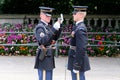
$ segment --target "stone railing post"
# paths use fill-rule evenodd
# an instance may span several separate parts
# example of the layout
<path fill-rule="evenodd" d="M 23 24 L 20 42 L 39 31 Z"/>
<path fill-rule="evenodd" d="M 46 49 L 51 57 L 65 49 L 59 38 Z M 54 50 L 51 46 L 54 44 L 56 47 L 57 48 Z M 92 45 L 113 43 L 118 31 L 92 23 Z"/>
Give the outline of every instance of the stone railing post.
<path fill-rule="evenodd" d="M 108 26 L 111 27 L 112 27 L 111 24 L 111 20 L 113 19 L 108 19 Z"/>
<path fill-rule="evenodd" d="M 102 23 L 101 24 L 101 28 L 105 27 L 104 26 L 104 24 L 105 18 L 101 18 Z"/>
<path fill-rule="evenodd" d="M 92 19 L 88 18 L 87 19 L 87 25 L 90 26 L 90 20 Z"/>
<path fill-rule="evenodd" d="M 35 18 L 31 19 L 31 24 L 35 24 L 34 23 Z"/>
<path fill-rule="evenodd" d="M 95 23 L 94 22 L 94 26 L 98 26 L 97 25 L 98 18 L 94 18 L 96 19 L 93 19 Z"/>
<path fill-rule="evenodd" d="M 116 19 L 115 24 L 115 29 L 119 29 L 119 24 L 118 26 L 119 22 L 118 24 L 119 20 L 120 19 Z"/>
<path fill-rule="evenodd" d="M 69 25 L 69 19 L 65 19 L 66 21 L 66 25 Z"/>

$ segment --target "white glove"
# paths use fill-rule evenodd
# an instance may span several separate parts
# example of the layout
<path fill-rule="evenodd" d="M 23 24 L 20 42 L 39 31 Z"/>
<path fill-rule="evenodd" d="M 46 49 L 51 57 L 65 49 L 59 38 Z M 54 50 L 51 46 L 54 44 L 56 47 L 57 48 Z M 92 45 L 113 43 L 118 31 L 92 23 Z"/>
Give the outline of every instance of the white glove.
<path fill-rule="evenodd" d="M 64 14 L 60 14 L 60 18 L 58 18 L 58 20 L 60 23 L 61 24 L 62 24 L 64 20 L 63 15 Z"/>
<path fill-rule="evenodd" d="M 59 30 L 60 26 L 60 23 L 58 21 L 56 22 L 55 23 L 53 26 L 56 30 Z"/>
<path fill-rule="evenodd" d="M 63 14 L 59 14 L 61 15 L 61 25 L 63 23 L 64 19 L 63 18 Z"/>
<path fill-rule="evenodd" d="M 74 69 L 73 70 L 74 73 L 79 73 L 79 71 Z"/>

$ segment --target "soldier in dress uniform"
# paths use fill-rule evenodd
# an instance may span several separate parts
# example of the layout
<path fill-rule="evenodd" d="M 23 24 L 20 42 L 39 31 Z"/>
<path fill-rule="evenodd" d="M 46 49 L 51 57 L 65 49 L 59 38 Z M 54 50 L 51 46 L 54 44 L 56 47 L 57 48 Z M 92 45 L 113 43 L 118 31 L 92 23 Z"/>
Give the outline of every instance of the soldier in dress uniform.
<path fill-rule="evenodd" d="M 75 22 L 75 27 L 74 25 L 72 31 L 71 35 L 72 37 L 70 43 L 70 47 L 68 55 L 68 70 L 72 71 L 71 72 L 72 80 L 85 80 L 85 71 L 91 70 L 90 69 L 89 59 L 86 51 L 86 47 L 88 42 L 87 31 L 87 29 L 84 23 L 84 19 L 86 15 L 86 11 L 88 6 L 73 6 L 74 9 L 73 14 L 73 19 Z"/>
<path fill-rule="evenodd" d="M 48 25 L 51 19 L 53 10 L 54 10 L 54 8 L 46 7 L 39 7 L 40 9 L 40 22 L 38 24 L 37 26 L 36 24 L 35 31 L 34 30 L 35 34 L 38 44 L 38 48 L 36 52 L 35 66 L 34 66 L 38 71 L 39 80 L 52 80 L 53 70 L 55 67 L 54 57 L 53 48 L 52 49 L 53 45 L 52 43 L 56 43 L 54 42 L 59 38 L 61 31 L 60 24 L 62 23 L 59 18 L 58 22 L 57 20 L 55 23 L 53 26 L 54 27 L 51 27 Z"/>

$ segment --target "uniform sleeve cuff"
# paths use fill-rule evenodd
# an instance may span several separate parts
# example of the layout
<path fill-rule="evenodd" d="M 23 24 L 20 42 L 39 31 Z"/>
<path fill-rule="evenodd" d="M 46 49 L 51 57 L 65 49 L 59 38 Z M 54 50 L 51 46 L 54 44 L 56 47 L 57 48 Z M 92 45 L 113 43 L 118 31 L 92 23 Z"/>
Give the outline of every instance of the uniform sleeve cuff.
<path fill-rule="evenodd" d="M 57 31 L 55 28 L 54 28 L 53 27 L 50 31 L 54 36 Z"/>

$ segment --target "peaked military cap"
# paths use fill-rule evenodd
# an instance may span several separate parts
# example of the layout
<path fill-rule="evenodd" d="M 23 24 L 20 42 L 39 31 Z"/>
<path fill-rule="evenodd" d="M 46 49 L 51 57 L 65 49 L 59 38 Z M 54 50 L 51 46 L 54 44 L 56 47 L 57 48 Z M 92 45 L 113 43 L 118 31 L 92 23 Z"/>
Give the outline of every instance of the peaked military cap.
<path fill-rule="evenodd" d="M 75 14 L 73 13 L 82 12 L 86 12 L 88 7 L 89 6 L 73 6 L 74 10 L 72 13 Z"/>
<path fill-rule="evenodd" d="M 47 16 L 52 16 L 52 12 L 54 9 L 55 8 L 46 7 L 40 6 L 42 7 L 38 7 L 40 8 L 40 12 L 41 12 L 45 13 Z"/>

